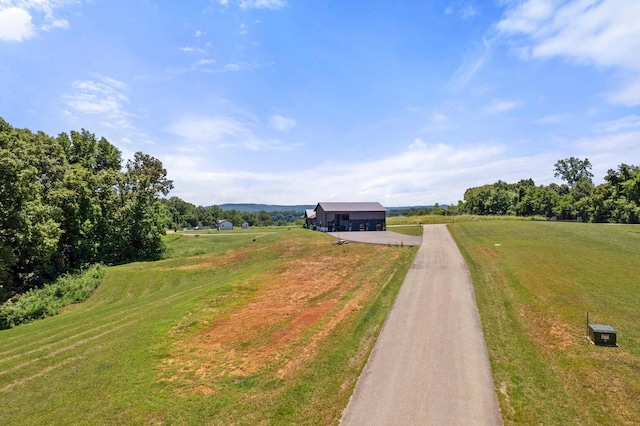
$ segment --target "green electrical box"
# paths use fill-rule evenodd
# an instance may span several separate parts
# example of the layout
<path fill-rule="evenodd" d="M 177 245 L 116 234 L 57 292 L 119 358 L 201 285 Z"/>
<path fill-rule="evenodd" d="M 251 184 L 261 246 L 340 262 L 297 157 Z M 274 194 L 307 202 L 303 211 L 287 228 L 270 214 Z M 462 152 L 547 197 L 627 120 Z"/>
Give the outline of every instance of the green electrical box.
<path fill-rule="evenodd" d="M 596 345 L 603 346 L 617 346 L 617 338 L 615 329 L 608 325 L 590 324 L 588 326 L 589 336 L 590 340 Z"/>

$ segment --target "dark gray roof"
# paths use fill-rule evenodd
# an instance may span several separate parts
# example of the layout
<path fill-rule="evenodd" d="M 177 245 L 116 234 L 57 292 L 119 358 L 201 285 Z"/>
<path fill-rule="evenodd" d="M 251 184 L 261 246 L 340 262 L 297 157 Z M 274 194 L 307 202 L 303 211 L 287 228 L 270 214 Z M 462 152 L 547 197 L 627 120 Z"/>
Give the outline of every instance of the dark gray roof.
<path fill-rule="evenodd" d="M 386 211 L 384 206 L 377 202 L 321 202 L 315 207 L 321 206 L 325 212 L 331 211 L 340 212 L 371 211 L 382 212 Z"/>

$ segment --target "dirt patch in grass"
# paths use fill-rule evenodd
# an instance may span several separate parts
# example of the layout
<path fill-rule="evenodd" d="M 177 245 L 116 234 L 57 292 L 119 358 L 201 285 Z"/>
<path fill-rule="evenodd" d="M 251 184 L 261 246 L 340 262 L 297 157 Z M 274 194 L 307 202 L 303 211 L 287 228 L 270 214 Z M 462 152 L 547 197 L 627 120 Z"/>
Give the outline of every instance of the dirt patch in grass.
<path fill-rule="evenodd" d="M 521 311 L 521 316 L 525 317 L 531 337 L 546 350 L 551 351 L 565 351 L 581 341 L 568 329 L 567 325 L 547 316 L 529 311 L 527 312 Z"/>
<path fill-rule="evenodd" d="M 354 244 L 342 249 L 323 241 L 316 250 L 297 250 L 287 247 L 284 251 L 284 261 L 280 267 L 252 278 L 250 282 L 242 285 L 259 289 L 246 302 L 223 313 L 216 319 L 211 321 L 195 336 L 177 336 L 172 359 L 166 360 L 162 368 L 164 381 L 180 383 L 183 391 L 188 387 L 193 392 L 214 392 L 220 378 L 249 376 L 264 371 L 272 371 L 277 377 L 284 378 L 294 373 L 304 361 L 314 356 L 324 339 L 353 312 L 362 308 L 366 301 L 390 277 L 389 269 L 379 267 L 380 259 L 391 264 L 401 255 L 401 249 Z M 233 260 L 226 259 L 224 263 L 241 261 L 237 258 Z M 193 266 L 208 264 L 207 260 L 203 261 Z"/>

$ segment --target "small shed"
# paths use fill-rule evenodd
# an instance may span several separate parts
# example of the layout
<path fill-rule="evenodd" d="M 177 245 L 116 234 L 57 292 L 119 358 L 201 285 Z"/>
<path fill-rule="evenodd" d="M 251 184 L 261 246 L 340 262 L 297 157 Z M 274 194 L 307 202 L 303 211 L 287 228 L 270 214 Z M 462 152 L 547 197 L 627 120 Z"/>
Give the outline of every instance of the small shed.
<path fill-rule="evenodd" d="M 217 229 L 220 230 L 233 230 L 233 224 L 231 221 L 224 219 L 220 220 L 218 220 L 217 225 Z"/>
<path fill-rule="evenodd" d="M 304 217 L 305 221 L 306 228 L 311 229 L 313 229 L 315 226 L 316 213 L 314 209 L 305 209 Z"/>
<path fill-rule="evenodd" d="M 249 224 L 247 222 L 243 222 L 245 223 L 242 223 L 241 228 L 246 230 L 247 229 L 249 228 Z"/>

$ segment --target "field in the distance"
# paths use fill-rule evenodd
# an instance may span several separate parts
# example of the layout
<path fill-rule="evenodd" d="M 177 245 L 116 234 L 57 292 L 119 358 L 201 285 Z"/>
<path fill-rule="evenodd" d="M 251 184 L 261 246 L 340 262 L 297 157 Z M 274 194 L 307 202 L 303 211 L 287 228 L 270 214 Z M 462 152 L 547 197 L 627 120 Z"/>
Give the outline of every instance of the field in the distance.
<path fill-rule="evenodd" d="M 292 227 L 194 236 L 168 235 L 169 258 L 159 262 L 138 263 L 108 268 L 102 284 L 88 302 L 71 307 L 61 315 L 0 332 L 0 425 L 72 424 L 330 424 L 338 421 L 417 248 L 361 244 L 333 245 L 328 235 Z"/>
<path fill-rule="evenodd" d="M 455 223 L 450 228 L 471 269 L 486 341 L 489 349 L 496 390 L 505 424 L 536 424 L 631 425 L 640 424 L 640 282 L 640 226 L 627 226 L 542 222 L 492 221 Z M 590 322 L 612 325 L 618 333 L 619 348 L 595 347 L 584 338 L 586 312 L 590 312 Z"/>

